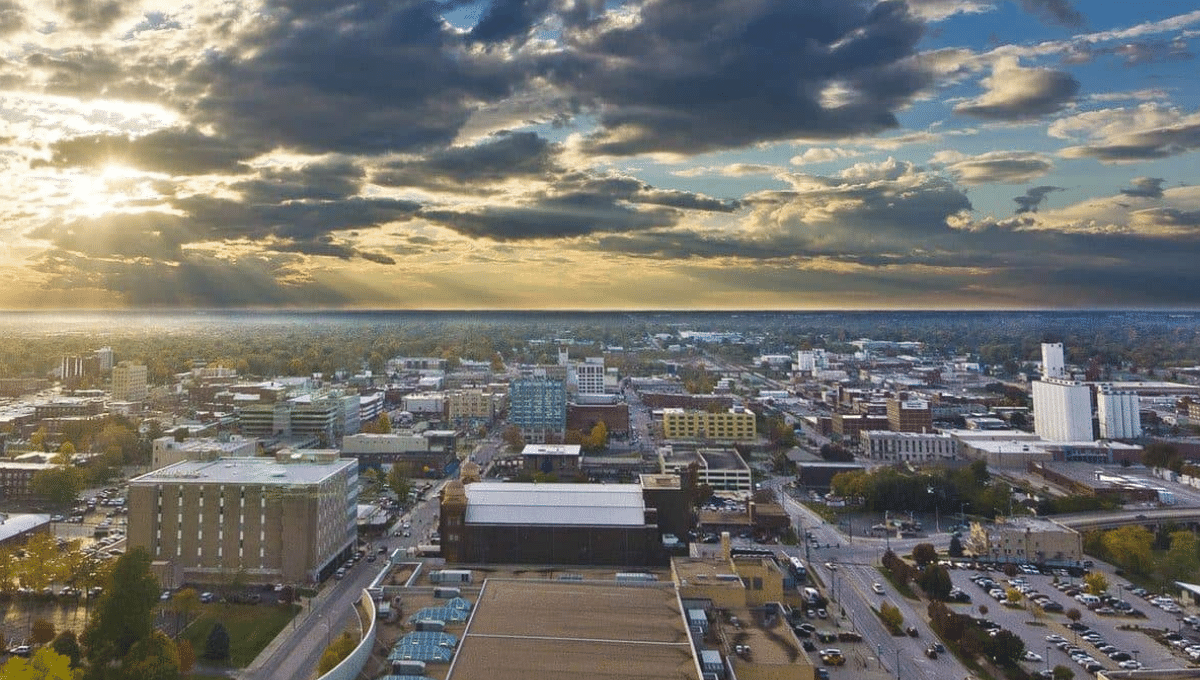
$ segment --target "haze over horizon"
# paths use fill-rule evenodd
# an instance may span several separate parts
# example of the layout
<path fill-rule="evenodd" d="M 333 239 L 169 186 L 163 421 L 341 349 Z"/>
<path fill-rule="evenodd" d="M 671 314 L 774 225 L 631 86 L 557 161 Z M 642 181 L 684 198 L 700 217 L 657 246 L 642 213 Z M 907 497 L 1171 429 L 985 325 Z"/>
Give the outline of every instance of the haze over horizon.
<path fill-rule="evenodd" d="M 160 0 L 0 0 L 0 276 L 0 309 L 444 309 L 583 310 L 1200 308 L 1200 187 L 1193 185 L 1200 138 L 1200 93 L 1194 73 L 1200 14 L 1195 1 L 943 0 L 412 0 L 388 3 L 338 0 L 234 0 L 188 5 Z"/>

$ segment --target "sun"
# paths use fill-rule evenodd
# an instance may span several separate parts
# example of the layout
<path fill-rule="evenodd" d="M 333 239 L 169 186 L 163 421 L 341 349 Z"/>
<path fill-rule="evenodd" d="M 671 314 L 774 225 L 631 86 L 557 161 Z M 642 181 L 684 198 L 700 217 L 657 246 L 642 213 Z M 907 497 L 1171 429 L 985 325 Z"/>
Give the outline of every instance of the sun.
<path fill-rule="evenodd" d="M 79 218 L 96 218 L 109 213 L 127 209 L 133 200 L 152 196 L 153 192 L 146 185 L 151 176 L 147 173 L 119 165 L 106 165 L 96 172 L 75 174 L 67 191 L 65 211 L 68 216 Z"/>

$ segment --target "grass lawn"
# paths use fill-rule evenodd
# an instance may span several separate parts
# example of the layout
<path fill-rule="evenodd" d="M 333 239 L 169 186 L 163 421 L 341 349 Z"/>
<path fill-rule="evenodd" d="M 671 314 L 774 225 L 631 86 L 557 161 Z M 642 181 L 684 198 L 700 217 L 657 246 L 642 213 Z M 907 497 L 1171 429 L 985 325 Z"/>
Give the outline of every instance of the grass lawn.
<path fill-rule="evenodd" d="M 243 668 L 249 665 L 254 659 L 292 619 L 292 612 L 287 606 L 273 605 L 246 605 L 213 603 L 203 606 L 199 617 L 184 632 L 182 636 L 191 642 L 198 658 L 201 662 L 207 639 L 213 626 L 218 622 L 224 625 L 229 634 L 230 642 L 230 664 L 234 667 Z"/>

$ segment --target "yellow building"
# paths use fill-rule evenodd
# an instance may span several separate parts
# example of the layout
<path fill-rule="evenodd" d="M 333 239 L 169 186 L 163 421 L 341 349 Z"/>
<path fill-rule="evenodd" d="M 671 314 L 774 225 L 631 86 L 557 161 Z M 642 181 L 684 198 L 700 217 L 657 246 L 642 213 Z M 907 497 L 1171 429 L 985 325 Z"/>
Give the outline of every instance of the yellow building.
<path fill-rule="evenodd" d="M 147 381 L 148 377 L 148 370 L 146 366 L 127 362 L 122 362 L 112 369 L 112 393 L 114 401 L 139 401 L 145 399 L 148 393 Z"/>
<path fill-rule="evenodd" d="M 493 418 L 496 408 L 497 396 L 480 389 L 460 389 L 451 391 L 447 395 L 447 412 L 449 420 L 454 422 L 474 420 L 489 421 Z"/>
<path fill-rule="evenodd" d="M 751 441 L 757 439 L 756 418 L 754 413 L 745 409 L 731 409 L 721 412 L 711 412 L 673 408 L 667 408 L 662 411 L 664 438 L 669 439 L 701 439 L 739 441 Z"/>

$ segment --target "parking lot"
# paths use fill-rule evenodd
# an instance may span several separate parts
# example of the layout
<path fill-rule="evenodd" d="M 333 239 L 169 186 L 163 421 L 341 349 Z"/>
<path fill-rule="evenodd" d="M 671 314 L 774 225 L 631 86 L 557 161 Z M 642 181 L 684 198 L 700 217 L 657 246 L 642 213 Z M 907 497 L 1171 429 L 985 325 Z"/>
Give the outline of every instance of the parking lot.
<path fill-rule="evenodd" d="M 950 604 L 953 610 L 989 620 L 1022 637 L 1027 650 L 1041 657 L 1040 661 L 1031 660 L 1023 663 L 1031 673 L 1061 664 L 1083 675 L 1086 669 L 1067 655 L 1073 646 L 1083 650 L 1105 668 L 1117 670 L 1123 651 L 1146 668 L 1169 668 L 1187 665 L 1190 661 L 1182 652 L 1183 643 L 1173 648 L 1153 638 L 1149 631 L 1172 631 L 1193 643 L 1200 643 L 1200 635 L 1181 619 L 1187 612 L 1168 612 L 1127 591 L 1124 582 L 1110 583 L 1110 593 L 1120 594 L 1139 616 L 1118 612 L 1107 615 L 1099 614 L 1055 587 L 1055 581 L 1081 586 L 1080 579 L 1036 573 L 1019 573 L 1011 578 L 998 571 L 983 571 L 959 568 L 951 570 L 953 584 L 971 597 L 971 603 Z M 1004 604 L 1005 596 L 998 600 L 970 579 L 979 575 L 985 576 L 1006 593 L 1010 587 L 1024 590 L 1019 606 Z M 1045 612 L 1029 602 L 1040 594 L 1063 606 L 1063 612 Z M 1065 612 L 1073 608 L 1083 613 L 1080 622 L 1087 629 L 1071 630 Z M 980 605 L 987 606 L 986 615 L 981 614 Z"/>

